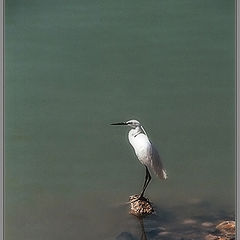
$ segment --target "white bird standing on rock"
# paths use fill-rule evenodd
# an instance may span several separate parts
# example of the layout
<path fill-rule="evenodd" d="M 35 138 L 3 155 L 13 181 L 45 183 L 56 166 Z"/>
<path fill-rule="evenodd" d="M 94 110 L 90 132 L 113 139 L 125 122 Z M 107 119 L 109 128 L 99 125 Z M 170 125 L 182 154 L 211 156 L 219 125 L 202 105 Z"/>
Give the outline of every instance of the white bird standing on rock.
<path fill-rule="evenodd" d="M 138 199 L 145 199 L 144 197 L 144 193 L 148 185 L 151 180 L 151 176 L 149 172 L 148 168 L 154 172 L 160 179 L 167 179 L 167 175 L 162 163 L 159 155 L 158 152 L 149 139 L 144 129 L 138 120 L 130 120 L 126 122 L 124 122 L 114 123 L 110 125 L 126 125 L 131 127 L 132 128 L 129 132 L 128 134 L 128 138 L 130 143 L 134 149 L 137 156 L 140 162 L 145 166 L 146 170 L 146 174 L 144 183 L 142 191 L 140 194 Z"/>

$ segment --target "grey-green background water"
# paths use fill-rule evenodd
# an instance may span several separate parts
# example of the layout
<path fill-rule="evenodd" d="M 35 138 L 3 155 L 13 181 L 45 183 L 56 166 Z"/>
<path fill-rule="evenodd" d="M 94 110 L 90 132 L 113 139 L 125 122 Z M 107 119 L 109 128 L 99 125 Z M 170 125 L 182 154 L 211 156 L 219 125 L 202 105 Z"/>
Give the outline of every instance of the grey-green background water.
<path fill-rule="evenodd" d="M 123 127 L 112 127 L 108 123 L 133 119 L 140 119 L 151 139 L 159 150 L 169 177 L 164 183 L 154 177 L 147 194 L 156 205 L 167 209 L 180 204 L 187 207 L 190 202 L 204 201 L 220 209 L 234 210 L 234 120 L 235 116 L 234 47 L 234 0 L 191 0 L 131 1 L 119 0 L 88 1 L 78 0 L 27 1 L 5 0 L 5 10 L 5 229 L 6 239 L 58 239 L 113 239 L 122 231 L 127 231 L 133 228 L 132 218 L 128 216 L 127 207 L 121 205 L 127 201 L 129 195 L 139 192 L 144 179 L 144 169 L 136 158 L 127 141 L 127 129 Z"/>

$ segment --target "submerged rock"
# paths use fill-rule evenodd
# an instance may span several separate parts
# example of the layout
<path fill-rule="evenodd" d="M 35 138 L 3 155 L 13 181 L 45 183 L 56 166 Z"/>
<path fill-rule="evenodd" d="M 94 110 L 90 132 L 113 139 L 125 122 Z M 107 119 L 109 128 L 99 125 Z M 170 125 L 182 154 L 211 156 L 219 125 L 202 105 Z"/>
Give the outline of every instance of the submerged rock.
<path fill-rule="evenodd" d="M 208 234 L 205 238 L 205 240 L 234 240 L 235 238 L 235 221 L 224 221 L 216 226 L 216 231 L 212 234 Z"/>
<path fill-rule="evenodd" d="M 211 222 L 203 222 L 201 225 L 204 227 L 209 228 L 214 226 L 215 225 Z"/>
<path fill-rule="evenodd" d="M 138 239 L 134 237 L 131 233 L 127 232 L 123 232 L 119 234 L 116 238 L 116 240 L 136 240 Z"/>
<path fill-rule="evenodd" d="M 205 240 L 225 240 L 225 238 L 223 237 L 211 234 L 208 234 L 205 238 Z"/>
<path fill-rule="evenodd" d="M 196 220 L 192 219 L 185 219 L 183 222 L 183 224 L 192 224 L 190 225 L 195 224 L 198 222 Z"/>

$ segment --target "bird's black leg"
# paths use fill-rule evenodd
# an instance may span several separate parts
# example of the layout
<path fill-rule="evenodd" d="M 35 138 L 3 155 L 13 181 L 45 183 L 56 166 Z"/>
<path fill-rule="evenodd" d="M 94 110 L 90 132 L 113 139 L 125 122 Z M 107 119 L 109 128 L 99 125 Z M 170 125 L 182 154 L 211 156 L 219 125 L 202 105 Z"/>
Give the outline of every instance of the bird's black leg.
<path fill-rule="evenodd" d="M 143 189 L 141 193 L 139 198 L 143 198 L 144 193 L 148 185 L 151 180 L 151 176 L 148 170 L 147 166 L 145 166 L 146 170 L 145 182 L 144 183 Z"/>
<path fill-rule="evenodd" d="M 148 180 L 148 170 L 146 166 L 145 165 L 146 170 L 145 179 L 143 187 L 144 190 L 146 185 L 146 184 Z"/>

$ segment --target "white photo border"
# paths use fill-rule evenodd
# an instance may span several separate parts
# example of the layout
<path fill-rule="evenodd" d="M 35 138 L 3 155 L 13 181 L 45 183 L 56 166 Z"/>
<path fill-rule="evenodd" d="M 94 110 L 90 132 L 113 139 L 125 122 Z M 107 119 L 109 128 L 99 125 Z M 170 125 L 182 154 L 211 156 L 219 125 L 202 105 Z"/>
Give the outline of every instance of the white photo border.
<path fill-rule="evenodd" d="M 236 222 L 236 239 L 240 239 L 240 234 L 239 232 L 240 224 L 239 220 L 240 216 L 239 196 L 240 198 L 240 173 L 239 175 L 240 169 L 240 151 L 239 147 L 240 141 L 240 120 L 239 122 L 240 114 L 240 81 L 239 77 L 240 77 L 239 67 L 240 51 L 239 47 L 240 33 L 240 28 L 239 30 L 240 22 L 240 0 L 236 0 L 235 4 L 236 8 L 236 12 L 235 10 L 236 16 L 236 38 L 235 36 L 236 42 L 236 52 L 235 56 L 236 56 L 235 60 L 236 72 L 236 91 L 235 89 L 236 95 L 236 124 L 236 145 L 235 143 L 236 149 L 236 185 L 235 183 L 236 189 L 236 205 L 235 203 L 236 208 L 235 213 L 236 211 L 236 218 L 235 216 Z"/>
<path fill-rule="evenodd" d="M 0 53 L 1 51 L 0 58 L 0 109 L 0 159 L 0 240 L 4 240 L 4 205 L 3 207 L 4 199 L 4 194 L 3 196 L 4 190 L 4 46 L 4 0 L 0 0 L 0 17 L 1 21 L 0 26 Z"/>

